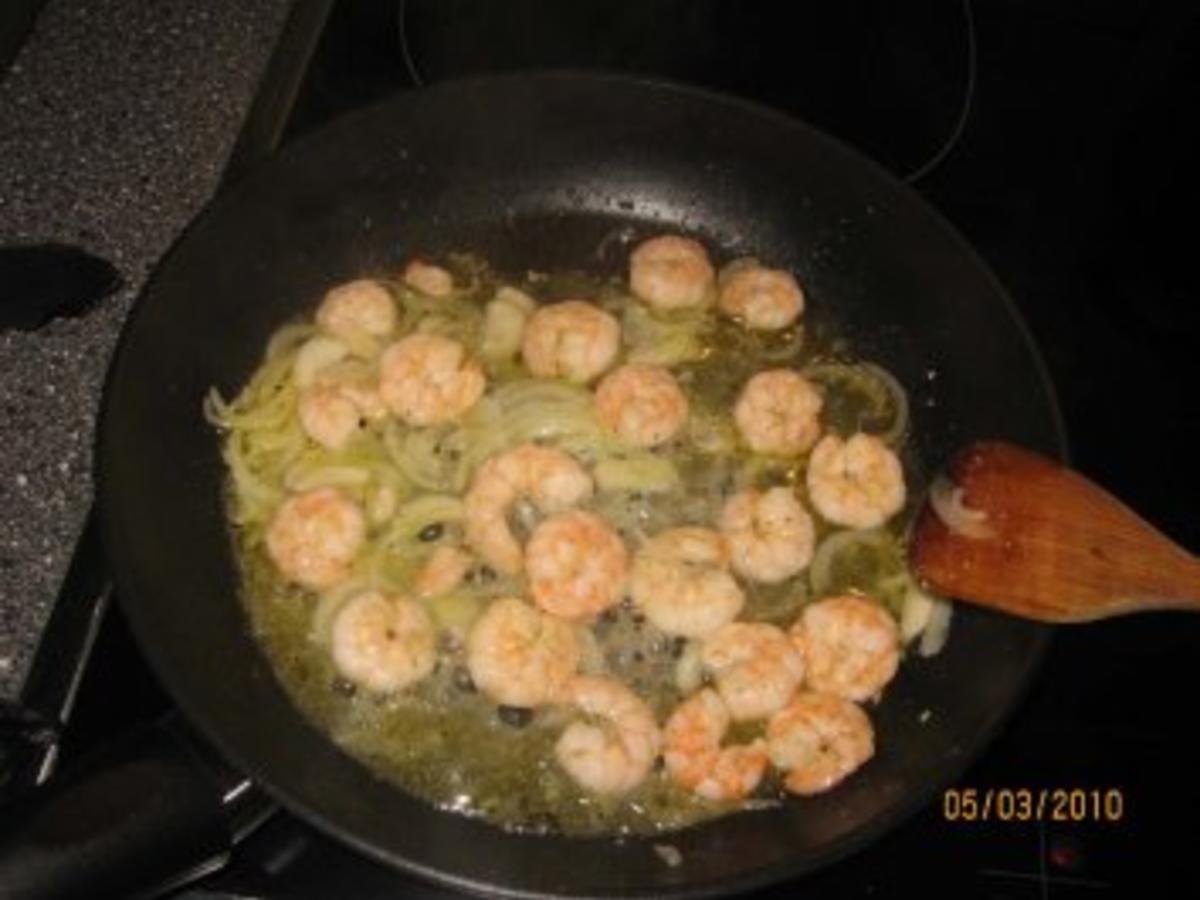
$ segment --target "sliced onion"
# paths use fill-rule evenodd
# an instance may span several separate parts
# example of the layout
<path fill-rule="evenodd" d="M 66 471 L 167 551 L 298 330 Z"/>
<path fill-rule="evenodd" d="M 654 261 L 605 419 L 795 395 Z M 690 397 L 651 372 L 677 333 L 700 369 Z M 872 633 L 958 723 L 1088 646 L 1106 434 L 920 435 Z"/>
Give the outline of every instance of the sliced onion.
<path fill-rule="evenodd" d="M 698 689 L 702 683 L 704 671 L 703 669 L 702 642 L 691 639 L 686 645 L 676 664 L 674 678 L 676 687 L 682 694 L 687 695 Z"/>
<path fill-rule="evenodd" d="M 909 403 L 907 393 L 896 378 L 887 370 L 882 367 L 872 363 L 862 363 L 861 367 L 866 370 L 885 386 L 892 400 L 895 410 L 892 425 L 878 436 L 887 443 L 895 444 L 899 441 L 907 430 L 909 419 Z"/>
<path fill-rule="evenodd" d="M 620 492 L 662 493 L 677 490 L 681 484 L 679 475 L 674 465 L 669 460 L 646 453 L 630 457 L 603 459 L 594 466 L 593 474 L 598 490 L 602 492 Z"/>
<path fill-rule="evenodd" d="M 204 417 L 208 423 L 219 429 L 225 428 L 225 419 L 229 406 L 214 385 L 210 388 L 204 399 L 202 407 Z"/>
<path fill-rule="evenodd" d="M 837 556 L 850 547 L 860 545 L 871 547 L 881 547 L 892 540 L 889 534 L 880 528 L 868 530 L 845 530 L 836 532 L 826 537 L 816 549 L 809 570 L 809 578 L 815 595 L 825 594 L 832 583 L 833 566 Z"/>
<path fill-rule="evenodd" d="M 952 604 L 946 599 L 934 598 L 929 618 L 917 648 L 918 654 L 923 657 L 930 657 L 940 652 L 944 646 L 948 638 L 953 609 Z"/>
<path fill-rule="evenodd" d="M 428 491 L 444 491 L 454 487 L 455 465 L 453 460 L 439 452 L 439 444 L 448 437 L 444 427 L 433 427 L 407 430 L 394 421 L 384 429 L 383 440 L 385 449 L 401 475 L 417 486 Z"/>
<path fill-rule="evenodd" d="M 363 467 L 330 465 L 313 468 L 306 466 L 295 466 L 284 475 L 284 485 L 289 491 L 302 492 L 324 487 L 358 487 L 366 484 L 370 477 L 369 471 Z"/>
<path fill-rule="evenodd" d="M 686 313 L 663 317 L 657 316 L 642 304 L 634 303 L 627 307 L 622 319 L 623 338 L 628 347 L 627 360 L 632 363 L 672 366 L 704 358 L 706 351 L 704 337 L 706 320 L 703 316 Z"/>
<path fill-rule="evenodd" d="M 875 392 L 871 391 L 869 383 L 873 381 L 880 392 L 887 396 L 894 411 L 891 423 L 882 432 L 872 432 L 882 440 L 890 444 L 898 443 L 907 430 L 909 421 L 909 402 L 907 393 L 900 383 L 887 369 L 871 362 L 862 362 L 854 364 L 821 363 L 810 366 L 801 373 L 810 380 L 830 382 L 838 378 L 850 383 L 868 381 L 868 387 L 861 389 L 874 399 Z"/>
<path fill-rule="evenodd" d="M 331 639 L 333 623 L 338 613 L 348 600 L 370 589 L 370 585 L 365 579 L 355 578 L 321 594 L 311 617 L 309 633 L 310 639 L 321 645 L 328 645 Z"/>
<path fill-rule="evenodd" d="M 273 360 L 285 355 L 292 353 L 304 342 L 316 333 L 316 328 L 311 324 L 295 324 L 285 325 L 272 335 L 267 345 L 266 360 Z"/>
<path fill-rule="evenodd" d="M 480 355 L 490 360 L 507 360 L 515 356 L 520 350 L 526 322 L 530 314 L 528 309 L 518 301 L 506 299 L 507 295 L 502 296 L 503 291 L 512 290 L 505 288 L 486 306 L 484 329 Z M 512 291 L 518 296 L 525 297 L 521 292 Z"/>
<path fill-rule="evenodd" d="M 432 613 L 436 624 L 459 640 L 464 642 L 473 624 L 482 614 L 486 599 L 467 591 L 455 590 L 432 599 L 427 608 Z"/>
<path fill-rule="evenodd" d="M 293 365 L 293 380 L 297 387 L 303 388 L 313 383 L 320 371 L 340 361 L 348 355 L 349 349 L 343 342 L 326 336 L 316 336 L 304 343 L 297 352 Z"/>
<path fill-rule="evenodd" d="M 422 530 L 432 524 L 440 523 L 444 524 L 461 522 L 465 514 L 465 504 L 461 498 L 453 495 L 426 493 L 399 506 L 393 516 L 387 533 L 384 537 L 384 544 L 391 544 L 393 537 L 402 540 L 410 540 Z"/>
<path fill-rule="evenodd" d="M 939 518 L 951 532 L 972 539 L 987 539 L 995 536 L 995 531 L 987 522 L 987 513 L 981 510 L 971 509 L 965 505 L 962 488 L 956 485 L 944 476 L 940 474 L 931 485 L 929 493 L 930 504 Z"/>
<path fill-rule="evenodd" d="M 918 588 L 914 586 L 906 590 L 901 610 L 900 621 L 900 632 L 903 643 L 907 644 L 922 634 L 928 626 L 934 607 L 934 598 Z"/>

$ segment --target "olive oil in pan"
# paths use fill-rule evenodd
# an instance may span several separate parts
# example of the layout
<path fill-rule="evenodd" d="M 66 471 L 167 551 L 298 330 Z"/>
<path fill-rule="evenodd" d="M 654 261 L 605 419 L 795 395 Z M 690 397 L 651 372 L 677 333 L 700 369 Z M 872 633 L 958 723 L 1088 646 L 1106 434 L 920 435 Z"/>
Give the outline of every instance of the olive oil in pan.
<path fill-rule="evenodd" d="M 440 629 L 438 662 L 432 675 L 401 693 L 378 697 L 338 677 L 319 624 L 321 600 L 284 582 L 263 550 L 264 518 L 243 511 L 234 537 L 243 570 L 244 598 L 254 628 L 280 679 L 299 707 L 343 748 L 388 781 L 440 807 L 483 818 L 507 828 L 575 834 L 652 833 L 686 826 L 739 807 L 702 800 L 675 785 L 659 766 L 632 793 L 610 800 L 587 794 L 554 761 L 554 743 L 577 713 L 555 705 L 532 710 L 496 706 L 470 681 L 463 638 L 472 620 L 497 596 L 526 593 L 522 583 L 478 566 L 453 593 L 426 602 Z M 680 435 L 649 453 L 670 463 L 680 481 L 598 493 L 585 506 L 609 521 L 632 550 L 646 537 L 678 524 L 714 525 L 725 500 L 740 490 L 790 484 L 804 498 L 804 461 L 754 457 L 739 443 L 730 413 L 742 385 L 759 370 L 784 366 L 811 371 L 826 395 L 824 425 L 832 431 L 889 430 L 899 400 L 839 350 L 829 331 L 797 325 L 779 332 L 754 332 L 712 314 L 650 319 L 619 283 L 574 275 L 534 276 L 518 287 L 538 299 L 588 296 L 623 321 L 627 356 L 670 365 L 689 399 L 690 420 Z M 583 671 L 619 677 L 651 706 L 660 724 L 683 698 L 677 671 L 688 650 L 686 641 L 659 633 L 627 600 L 585 626 Z M 823 569 L 825 591 L 857 590 L 876 595 L 898 616 L 907 586 L 903 544 L 912 502 L 873 541 L 855 543 Z M 449 302 L 471 307 L 464 316 L 413 304 L 410 326 L 448 331 L 477 351 L 481 306 L 493 295 L 498 281 L 480 260 L 464 257 L 455 261 L 457 278 L 472 288 Z M 807 571 L 778 585 L 741 582 L 747 601 L 741 619 L 789 625 L 805 603 L 817 596 Z M 458 522 L 431 522 L 397 546 L 404 559 L 384 559 L 394 579 L 415 571 L 420 556 L 439 544 L 462 539 Z M 773 802 L 781 796 L 777 780 L 769 777 L 750 802 Z M 896 433 L 910 487 L 920 475 L 916 460 Z M 747 740 L 762 734 L 762 722 L 737 726 L 729 740 Z M 836 530 L 814 513 L 818 544 Z M 526 375 L 493 372 L 491 390 L 506 378 Z M 375 526 L 368 541 L 380 541 L 384 526 Z M 468 449 L 449 440 L 450 453 L 462 454 Z M 401 503 L 421 495 L 409 489 Z"/>

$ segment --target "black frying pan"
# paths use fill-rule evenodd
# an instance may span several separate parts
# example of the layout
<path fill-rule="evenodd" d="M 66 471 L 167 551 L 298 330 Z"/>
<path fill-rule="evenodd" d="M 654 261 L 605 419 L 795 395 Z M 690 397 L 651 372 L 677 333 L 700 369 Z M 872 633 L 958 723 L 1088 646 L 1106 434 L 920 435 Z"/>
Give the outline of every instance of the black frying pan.
<path fill-rule="evenodd" d="M 246 627 L 221 500 L 223 473 L 216 434 L 201 416 L 201 400 L 212 385 L 229 397 L 249 378 L 272 331 L 341 280 L 394 268 L 410 255 L 472 249 L 504 269 L 580 267 L 619 271 L 626 248 L 613 234 L 683 231 L 700 235 L 723 258 L 748 252 L 797 272 L 809 296 L 811 324 L 836 319 L 863 354 L 882 363 L 913 389 L 913 426 L 920 453 L 932 466 L 969 437 L 1001 437 L 1061 455 L 1062 429 L 1044 369 L 1012 305 L 980 259 L 919 197 L 859 154 L 794 121 L 752 105 L 690 89 L 605 77 L 544 74 L 470 81 L 409 93 L 347 118 L 289 149 L 225 196 L 199 219 L 160 267 L 128 324 L 110 373 L 98 449 L 100 520 L 123 607 L 153 668 L 192 724 L 229 760 L 255 778 L 293 812 L 376 859 L 453 886 L 493 895 L 699 895 L 744 888 L 801 874 L 860 848 L 902 820 L 955 777 L 992 737 L 1023 691 L 1048 636 L 1043 627 L 960 607 L 944 653 L 906 666 L 874 712 L 879 753 L 861 772 L 829 794 L 706 824 L 671 836 L 683 863 L 668 867 L 649 841 L 520 836 L 430 807 L 377 779 L 308 724 L 288 700 Z"/>

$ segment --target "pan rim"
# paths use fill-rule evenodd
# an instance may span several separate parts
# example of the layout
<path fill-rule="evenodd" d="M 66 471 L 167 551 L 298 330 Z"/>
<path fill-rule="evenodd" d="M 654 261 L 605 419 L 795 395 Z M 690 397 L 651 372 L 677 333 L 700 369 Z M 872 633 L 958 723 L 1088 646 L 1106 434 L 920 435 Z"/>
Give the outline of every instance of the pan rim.
<path fill-rule="evenodd" d="M 469 91 L 500 82 L 522 84 L 614 84 L 626 89 L 681 95 L 709 104 L 737 108 L 829 146 L 836 155 L 848 156 L 908 195 L 988 280 L 1032 362 L 1050 414 L 1058 454 L 1066 460 L 1068 452 L 1061 407 L 1043 357 L 1018 307 L 986 262 L 947 219 L 912 188 L 857 149 L 769 106 L 724 93 L 660 79 L 573 70 L 551 70 L 527 73 L 471 77 L 440 82 L 422 90 L 422 95 Z M 751 872 L 699 884 L 588 894 L 570 894 L 574 897 L 708 897 L 739 889 L 759 887 L 820 869 L 859 850 L 906 821 L 963 772 L 987 748 L 1020 707 L 1028 693 L 1052 637 L 1051 627 L 1030 625 L 1035 647 L 1006 707 L 992 717 L 964 753 L 936 779 L 821 853 L 810 854 L 802 864 L 783 861 Z M 203 706 L 172 686 L 172 669 L 134 605 L 122 603 L 138 644 L 151 667 L 191 725 L 230 762 L 249 775 L 293 814 L 370 858 L 426 880 L 479 895 L 521 898 L 539 898 L 562 895 L 514 888 L 479 881 L 395 855 L 300 800 L 293 788 L 276 781 L 269 767 L 255 761 L 213 726 Z M 269 176 L 273 167 L 332 133 L 352 129 L 358 121 L 379 115 L 398 100 L 394 95 L 336 119 L 288 144 L 280 153 L 248 172 L 234 187 L 218 196 L 190 223 L 156 267 L 125 322 L 106 376 L 101 410 L 96 430 L 95 463 L 99 519 L 106 558 L 111 564 L 119 598 L 133 588 L 132 572 L 122 572 L 116 509 L 120 506 L 102 459 L 112 451 L 110 396 L 128 345 L 160 275 L 181 243 L 199 226 L 231 204 L 242 187 Z M 623 842 L 662 843 L 670 834 L 624 838 Z M 615 838 L 576 838 L 581 843 L 611 843 Z"/>

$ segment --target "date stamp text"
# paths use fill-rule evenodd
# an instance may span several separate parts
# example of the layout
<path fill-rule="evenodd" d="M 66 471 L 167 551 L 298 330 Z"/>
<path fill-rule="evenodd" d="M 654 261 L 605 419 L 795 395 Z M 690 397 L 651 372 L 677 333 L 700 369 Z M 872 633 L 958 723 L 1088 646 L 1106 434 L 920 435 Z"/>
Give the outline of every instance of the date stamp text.
<path fill-rule="evenodd" d="M 945 790 L 942 796 L 942 814 L 945 821 L 964 822 L 1004 822 L 1117 823 L 1125 816 L 1125 796 L 1120 788 L 1057 788 L 955 787 Z"/>

